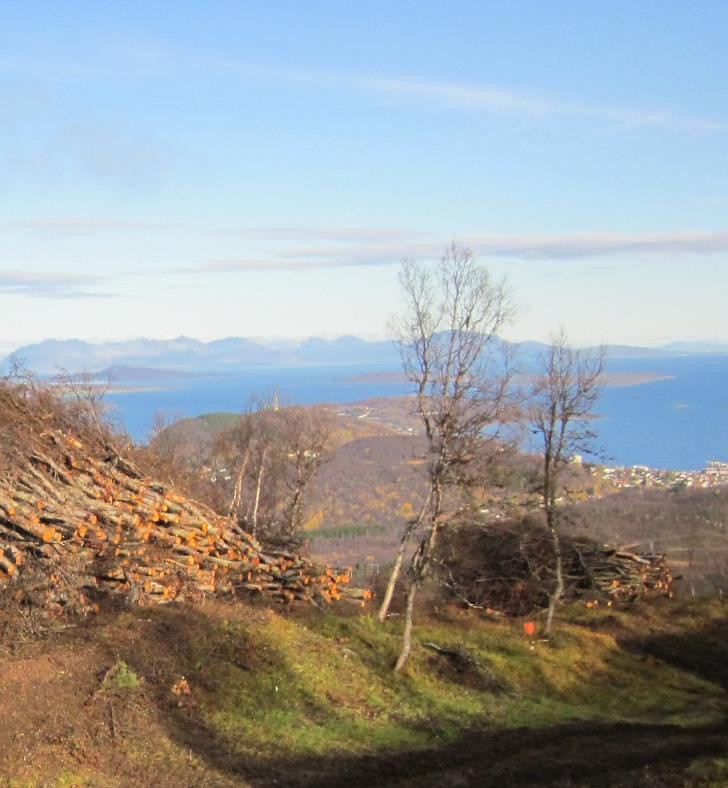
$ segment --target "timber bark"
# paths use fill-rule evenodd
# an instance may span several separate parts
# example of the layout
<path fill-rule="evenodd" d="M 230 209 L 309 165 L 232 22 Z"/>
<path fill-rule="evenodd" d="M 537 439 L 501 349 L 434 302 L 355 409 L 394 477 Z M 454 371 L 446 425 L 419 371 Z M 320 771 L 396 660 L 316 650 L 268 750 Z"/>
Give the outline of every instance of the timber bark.
<path fill-rule="evenodd" d="M 296 599 L 335 601 L 343 597 L 341 587 L 349 581 L 349 572 L 319 567 L 304 557 L 284 551 L 268 550 L 229 518 L 220 516 L 207 506 L 189 499 L 171 486 L 145 476 L 130 460 L 91 440 L 87 446 L 76 437 L 58 429 L 45 429 L 38 435 L 27 435 L 31 445 L 26 455 L 16 454 L 12 472 L 0 474 L 0 590 L 27 604 L 43 607 L 53 614 L 69 612 L 84 614 L 95 610 L 103 596 L 116 595 L 143 606 L 183 599 L 195 601 L 210 595 L 234 596 L 252 590 L 285 603 Z"/>
<path fill-rule="evenodd" d="M 409 522 L 401 539 L 397 554 L 396 554 L 385 591 L 382 603 L 378 612 L 378 621 L 383 622 L 387 617 L 396 585 L 398 581 L 408 545 L 413 535 L 422 524 L 429 508 L 431 497 L 431 488 L 429 488 L 426 498 L 419 512 L 417 517 Z"/>

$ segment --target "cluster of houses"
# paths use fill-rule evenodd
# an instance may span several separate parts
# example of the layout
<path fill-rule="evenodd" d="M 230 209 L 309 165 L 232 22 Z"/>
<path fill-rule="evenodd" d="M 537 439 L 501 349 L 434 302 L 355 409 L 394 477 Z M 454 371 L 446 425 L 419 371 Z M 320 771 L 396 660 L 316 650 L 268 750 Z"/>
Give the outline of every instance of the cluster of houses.
<path fill-rule="evenodd" d="M 674 471 L 655 469 L 640 465 L 628 467 L 593 466 L 590 470 L 592 474 L 598 474 L 618 488 L 641 487 L 664 487 L 675 488 L 679 487 L 702 488 L 728 484 L 728 463 L 720 461 L 708 461 L 704 470 L 697 471 Z"/>

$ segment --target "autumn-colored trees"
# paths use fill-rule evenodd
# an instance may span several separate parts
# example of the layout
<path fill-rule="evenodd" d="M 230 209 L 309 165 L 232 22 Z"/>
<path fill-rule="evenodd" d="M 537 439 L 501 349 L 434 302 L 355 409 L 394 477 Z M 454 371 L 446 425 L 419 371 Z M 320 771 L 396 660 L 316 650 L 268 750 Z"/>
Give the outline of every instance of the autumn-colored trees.
<path fill-rule="evenodd" d="M 331 416 L 326 408 L 283 407 L 277 394 L 255 399 L 248 410 L 232 426 L 219 433 L 213 452 L 214 473 L 227 494 L 227 514 L 238 521 L 255 537 L 281 541 L 291 541 L 300 527 L 301 510 L 305 491 L 322 463 L 330 432 Z"/>

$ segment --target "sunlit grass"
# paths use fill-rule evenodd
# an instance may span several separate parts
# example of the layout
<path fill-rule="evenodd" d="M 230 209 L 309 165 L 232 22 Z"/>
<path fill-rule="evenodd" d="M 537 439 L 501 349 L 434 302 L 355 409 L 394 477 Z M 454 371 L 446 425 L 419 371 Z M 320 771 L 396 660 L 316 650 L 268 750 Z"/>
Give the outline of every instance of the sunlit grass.
<path fill-rule="evenodd" d="M 210 725 L 245 750 L 272 754 L 282 749 L 300 754 L 351 753 L 422 746 L 452 739 L 471 726 L 540 727 L 581 720 L 654 723 L 705 724 L 720 719 L 726 704 L 721 689 L 655 659 L 633 655 L 622 650 L 611 635 L 594 630 L 576 615 L 576 624 L 562 622 L 549 642 L 526 639 L 518 623 L 484 621 L 474 616 L 457 622 L 428 621 L 416 627 L 413 654 L 403 675 L 392 671 L 399 645 L 400 625 L 397 621 L 381 624 L 369 616 L 310 615 L 300 622 L 270 611 L 254 619 L 229 622 L 213 637 L 224 637 L 231 649 L 248 655 L 251 665 L 216 660 L 214 690 L 206 693 L 202 707 Z M 445 656 L 425 646 L 429 643 L 461 653 L 467 661 L 465 670 L 454 669 Z"/>
<path fill-rule="evenodd" d="M 125 783 L 96 775 L 96 758 L 110 750 L 134 773 L 163 775 L 165 787 L 176 783 L 241 786 L 240 764 L 308 763 L 375 754 L 387 759 L 399 750 L 433 749 L 478 730 L 487 735 L 516 728 L 578 731 L 582 723 L 598 723 L 618 733 L 623 725 L 647 725 L 659 740 L 662 726 L 677 725 L 715 733 L 728 708 L 726 695 L 720 687 L 640 650 L 644 638 L 658 637 L 669 654 L 680 656 L 694 644 L 711 645 L 697 656 L 716 658 L 718 680 L 727 648 L 725 606 L 682 602 L 652 606 L 632 613 L 579 606 L 562 609 L 552 637 L 547 641 L 525 634 L 522 620 L 484 618 L 475 611 L 441 610 L 417 617 L 411 658 L 402 674 L 393 671 L 400 645 L 402 621 L 396 615 L 382 625 L 372 615 L 337 606 L 324 610 L 221 603 L 126 610 L 87 632 L 99 652 L 91 678 L 82 673 L 82 699 L 91 737 L 80 722 L 67 728 L 59 741 L 45 745 L 52 758 L 46 770 L 37 769 L 38 760 L 20 765 L 12 777 L 17 788 L 69 784 L 115 788 Z M 728 775 L 727 761 L 697 756 L 685 786 L 720 786 Z"/>

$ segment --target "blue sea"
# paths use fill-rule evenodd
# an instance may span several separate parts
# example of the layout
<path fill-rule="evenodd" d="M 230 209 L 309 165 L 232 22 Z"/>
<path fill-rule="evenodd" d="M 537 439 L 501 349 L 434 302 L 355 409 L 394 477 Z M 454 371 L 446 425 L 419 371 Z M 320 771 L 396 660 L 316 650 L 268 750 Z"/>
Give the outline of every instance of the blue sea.
<path fill-rule="evenodd" d="M 671 377 L 637 385 L 605 387 L 597 407 L 599 439 L 608 464 L 627 466 L 638 464 L 661 469 L 701 470 L 708 460 L 728 461 L 728 355 L 612 360 L 607 367 L 613 372 L 642 373 Z M 108 393 L 105 401 L 116 410 L 129 434 L 140 443 L 148 439 L 155 413 L 163 413 L 169 421 L 222 411 L 244 412 L 251 396 L 273 387 L 292 404 L 347 403 L 371 397 L 396 396 L 408 393 L 406 383 L 366 382 L 355 378 L 365 373 L 383 371 L 381 366 L 337 365 L 287 368 L 252 368 L 230 374 L 217 374 L 150 383 L 130 384 L 130 390 Z"/>
<path fill-rule="evenodd" d="M 678 470 L 701 470 L 708 460 L 728 461 L 728 355 L 619 360 L 610 362 L 607 369 L 623 372 L 642 372 L 673 377 L 639 385 L 605 388 L 597 407 L 602 417 L 599 423 L 600 438 L 613 465 L 626 465 L 640 464 L 655 468 Z"/>

